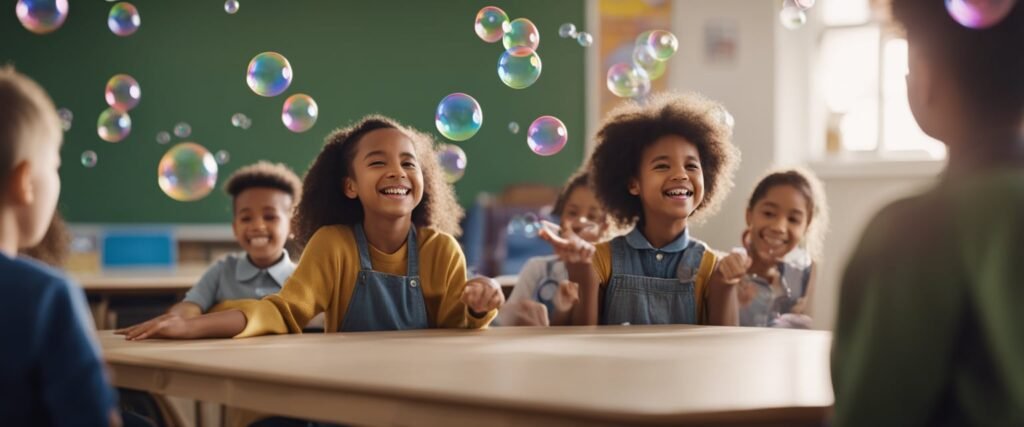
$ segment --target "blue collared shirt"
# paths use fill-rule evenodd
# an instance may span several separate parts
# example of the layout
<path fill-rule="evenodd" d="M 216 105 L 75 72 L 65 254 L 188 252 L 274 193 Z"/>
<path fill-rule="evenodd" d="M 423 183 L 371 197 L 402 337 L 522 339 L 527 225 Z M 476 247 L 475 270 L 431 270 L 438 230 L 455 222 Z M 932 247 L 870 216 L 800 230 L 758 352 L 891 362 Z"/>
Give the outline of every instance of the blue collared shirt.
<path fill-rule="evenodd" d="M 643 272 L 642 276 L 668 279 L 677 277 L 677 267 L 682 258 L 683 251 L 691 245 L 691 240 L 688 233 L 688 228 L 683 231 L 677 238 L 664 247 L 655 248 L 642 233 L 638 226 L 624 237 L 629 247 L 638 253 Z"/>
<path fill-rule="evenodd" d="M 218 303 L 228 300 L 247 299 L 259 299 L 267 295 L 277 293 L 295 270 L 295 265 L 290 259 L 286 250 L 281 260 L 266 269 L 261 269 L 252 264 L 245 252 L 229 254 L 209 268 L 196 285 L 188 292 L 183 300 L 199 305 L 204 313 Z"/>

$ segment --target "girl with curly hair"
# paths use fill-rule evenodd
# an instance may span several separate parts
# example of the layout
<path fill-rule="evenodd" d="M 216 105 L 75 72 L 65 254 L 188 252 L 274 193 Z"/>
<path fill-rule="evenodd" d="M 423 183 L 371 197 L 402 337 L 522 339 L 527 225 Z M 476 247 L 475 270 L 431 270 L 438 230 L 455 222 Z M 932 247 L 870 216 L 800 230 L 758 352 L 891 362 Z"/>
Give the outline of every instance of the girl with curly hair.
<path fill-rule="evenodd" d="M 504 299 L 498 282 L 484 277 L 467 280 L 466 260 L 454 237 L 462 211 L 456 203 L 452 188 L 444 182 L 430 137 L 383 116 L 367 116 L 355 125 L 333 132 L 304 178 L 303 196 L 292 222 L 298 244 L 306 246 L 294 273 L 280 292 L 257 301 L 236 301 L 228 310 L 186 320 L 169 314 L 121 331 L 129 339 L 155 338 L 244 337 L 273 333 L 298 333 L 317 313 L 326 312 L 325 332 L 343 332 L 443 328 L 483 328 L 492 320 Z"/>

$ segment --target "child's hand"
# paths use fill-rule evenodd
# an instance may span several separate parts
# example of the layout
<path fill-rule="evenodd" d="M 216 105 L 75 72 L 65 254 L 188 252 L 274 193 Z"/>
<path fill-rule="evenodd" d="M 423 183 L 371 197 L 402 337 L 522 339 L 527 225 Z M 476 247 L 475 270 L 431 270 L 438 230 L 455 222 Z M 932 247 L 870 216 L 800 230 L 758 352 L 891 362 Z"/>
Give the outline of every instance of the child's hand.
<path fill-rule="evenodd" d="M 469 280 L 466 284 L 462 295 L 459 300 L 468 306 L 471 315 L 475 317 L 482 317 L 488 312 L 501 306 L 505 300 L 500 284 L 492 278 L 480 276 Z"/>
<path fill-rule="evenodd" d="M 148 321 L 129 327 L 116 330 L 114 334 L 124 335 L 127 340 L 143 340 L 149 338 L 188 338 L 188 333 L 187 320 L 181 316 L 176 314 L 164 314 Z"/>
<path fill-rule="evenodd" d="M 547 308 L 544 304 L 528 299 L 522 299 L 511 303 L 505 308 L 513 310 L 514 315 L 509 326 L 549 326 L 550 324 Z"/>
<path fill-rule="evenodd" d="M 807 308 L 807 297 L 800 297 L 790 310 L 790 313 L 797 314 L 806 314 Z"/>
<path fill-rule="evenodd" d="M 595 246 L 578 235 L 573 231 L 571 226 L 563 227 L 564 236 L 560 236 L 553 230 L 557 230 L 559 226 L 543 220 L 539 236 L 551 244 L 555 252 L 561 260 L 567 263 L 580 263 L 587 264 L 591 263 L 594 254 L 596 250 Z"/>
<path fill-rule="evenodd" d="M 579 300 L 579 285 L 571 281 L 565 280 L 560 282 L 558 290 L 553 301 L 556 310 L 560 312 L 567 312 L 571 310 Z"/>
<path fill-rule="evenodd" d="M 745 275 L 752 264 L 752 260 L 742 248 L 734 248 L 730 254 L 725 257 L 718 263 L 717 270 L 723 283 L 733 285 L 738 284 Z"/>

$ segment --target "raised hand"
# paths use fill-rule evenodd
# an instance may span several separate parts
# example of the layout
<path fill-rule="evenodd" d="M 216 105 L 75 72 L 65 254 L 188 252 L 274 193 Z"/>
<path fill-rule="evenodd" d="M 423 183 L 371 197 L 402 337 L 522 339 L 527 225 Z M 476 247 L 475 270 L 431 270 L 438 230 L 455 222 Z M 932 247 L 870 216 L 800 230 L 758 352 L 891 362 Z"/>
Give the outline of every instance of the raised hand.
<path fill-rule="evenodd" d="M 567 224 L 562 230 L 562 237 L 558 233 L 559 227 L 555 224 L 551 223 L 547 221 L 543 221 L 539 236 L 551 244 L 555 252 L 563 262 L 569 263 L 586 264 L 590 264 L 596 249 L 594 245 L 575 233 L 572 226 Z"/>
<path fill-rule="evenodd" d="M 460 299 L 460 301 L 468 306 L 471 314 L 477 317 L 481 317 L 486 313 L 501 306 L 505 300 L 500 284 L 492 278 L 480 276 L 469 280 L 466 284 Z"/>
<path fill-rule="evenodd" d="M 579 285 L 571 281 L 565 280 L 561 282 L 560 281 L 558 290 L 553 301 L 556 310 L 560 312 L 567 312 L 571 310 L 579 300 Z"/>
<path fill-rule="evenodd" d="M 746 275 L 748 270 L 752 264 L 752 260 L 747 254 L 746 250 L 742 248 L 734 248 L 730 253 L 721 260 L 716 268 L 717 272 L 720 276 L 723 283 L 734 285 L 739 283 Z"/>

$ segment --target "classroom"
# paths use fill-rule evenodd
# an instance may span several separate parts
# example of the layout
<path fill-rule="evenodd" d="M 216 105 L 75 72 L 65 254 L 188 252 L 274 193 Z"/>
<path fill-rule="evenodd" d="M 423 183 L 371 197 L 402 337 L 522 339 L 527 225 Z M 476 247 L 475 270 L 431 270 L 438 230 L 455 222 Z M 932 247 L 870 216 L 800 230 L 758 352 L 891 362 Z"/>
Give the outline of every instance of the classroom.
<path fill-rule="evenodd" d="M 11 326 L 1 356 L 4 425 L 223 426 L 399 425 L 685 425 L 844 426 L 875 425 L 1024 425 L 1024 327 L 1012 313 L 1024 295 L 1016 280 L 1024 269 L 1024 158 L 1024 7 L 1019 0 L 281 0 L 125 1 L 17 0 L 0 17 L 0 282 L 10 296 L 0 311 Z"/>

